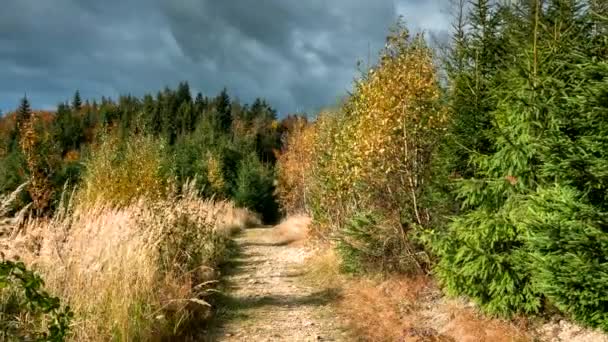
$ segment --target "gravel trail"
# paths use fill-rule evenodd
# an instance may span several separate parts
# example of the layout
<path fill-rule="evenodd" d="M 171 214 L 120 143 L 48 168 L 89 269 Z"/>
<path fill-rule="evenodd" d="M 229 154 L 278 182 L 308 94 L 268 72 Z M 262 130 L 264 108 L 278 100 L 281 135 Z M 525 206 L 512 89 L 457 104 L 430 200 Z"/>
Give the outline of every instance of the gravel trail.
<path fill-rule="evenodd" d="M 211 341 L 344 341 L 351 340 L 337 322 L 332 313 L 331 304 L 337 294 L 327 290 L 321 291 L 306 285 L 302 278 L 305 274 L 304 261 L 311 251 L 301 246 L 294 246 L 283 243 L 273 228 L 258 228 L 247 230 L 235 239 L 239 249 L 239 255 L 233 259 L 230 271 L 224 278 L 228 285 L 224 292 L 224 297 L 219 305 L 221 310 L 218 314 L 218 324 L 213 330 Z"/>

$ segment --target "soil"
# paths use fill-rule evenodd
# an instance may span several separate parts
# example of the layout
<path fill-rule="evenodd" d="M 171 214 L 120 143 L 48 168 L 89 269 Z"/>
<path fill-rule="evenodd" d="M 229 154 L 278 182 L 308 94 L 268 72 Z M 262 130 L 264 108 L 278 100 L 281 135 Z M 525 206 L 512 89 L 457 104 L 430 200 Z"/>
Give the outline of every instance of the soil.
<path fill-rule="evenodd" d="M 247 230 L 235 239 L 238 252 L 229 265 L 228 273 L 223 276 L 226 283 L 219 301 L 216 322 L 207 337 L 208 341 L 352 341 L 347 332 L 341 327 L 332 310 L 332 302 L 337 299 L 338 293 L 331 290 L 320 290 L 307 286 L 303 278 L 305 274 L 305 259 L 313 252 L 301 245 L 288 244 L 274 228 L 256 228 Z"/>

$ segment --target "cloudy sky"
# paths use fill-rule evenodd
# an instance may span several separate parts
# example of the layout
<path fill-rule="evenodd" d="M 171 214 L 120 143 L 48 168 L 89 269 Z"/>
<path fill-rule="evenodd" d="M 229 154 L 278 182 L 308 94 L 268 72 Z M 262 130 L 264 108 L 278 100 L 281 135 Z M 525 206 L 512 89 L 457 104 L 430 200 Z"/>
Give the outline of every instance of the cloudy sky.
<path fill-rule="evenodd" d="M 0 109 L 6 112 L 15 108 L 25 92 L 35 108 L 52 108 L 60 101 L 70 98 L 77 88 L 86 99 L 129 93 L 139 96 L 148 91 L 154 92 L 167 85 L 175 86 L 180 80 L 188 80 L 192 89 L 212 96 L 225 86 L 245 103 L 257 96 L 266 98 L 283 114 L 296 111 L 313 111 L 323 106 L 332 104 L 349 89 L 356 72 L 356 61 L 373 57 L 382 46 L 389 26 L 401 14 L 411 28 L 439 34 L 445 33 L 449 26 L 449 18 L 445 11 L 448 0 L 127 0 L 3 0 L 0 15 Z"/>

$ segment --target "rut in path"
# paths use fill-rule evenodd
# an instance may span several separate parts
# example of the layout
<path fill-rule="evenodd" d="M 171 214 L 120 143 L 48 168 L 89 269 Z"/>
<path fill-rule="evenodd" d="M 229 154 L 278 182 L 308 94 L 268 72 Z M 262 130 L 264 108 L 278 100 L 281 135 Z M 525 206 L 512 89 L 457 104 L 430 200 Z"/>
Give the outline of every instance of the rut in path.
<path fill-rule="evenodd" d="M 235 239 L 239 249 L 239 254 L 232 262 L 232 266 L 225 278 L 227 287 L 219 304 L 218 323 L 213 330 L 210 340 L 215 341 L 344 341 L 351 340 L 337 322 L 331 310 L 331 303 L 338 294 L 330 290 L 320 290 L 307 286 L 301 279 L 305 275 L 304 260 L 311 252 L 305 248 L 287 245 L 277 238 L 274 229 L 257 228 L 247 230 Z"/>

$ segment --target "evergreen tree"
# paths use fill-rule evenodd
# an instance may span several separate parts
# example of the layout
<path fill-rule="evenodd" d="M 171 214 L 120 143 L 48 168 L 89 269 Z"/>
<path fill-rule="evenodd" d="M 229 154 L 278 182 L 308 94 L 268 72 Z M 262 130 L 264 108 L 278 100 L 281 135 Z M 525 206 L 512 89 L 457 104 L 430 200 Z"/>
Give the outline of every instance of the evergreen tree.
<path fill-rule="evenodd" d="M 591 40 L 593 43 L 591 48 L 594 53 L 601 58 L 606 58 L 608 55 L 608 3 L 604 0 L 590 0 L 590 4 L 588 12 L 588 15 L 592 24 L 592 33 Z"/>
<path fill-rule="evenodd" d="M 192 100 L 190 88 L 188 82 L 180 82 L 177 89 L 176 94 L 176 100 L 178 105 L 180 106 L 184 103 L 192 104 Z"/>
<path fill-rule="evenodd" d="M 77 113 L 81 110 L 82 106 L 82 102 L 80 94 L 78 90 L 77 89 L 73 97 L 72 104 L 72 109 Z"/>
<path fill-rule="evenodd" d="M 53 133 L 54 139 L 59 146 L 61 151 L 62 155 L 72 148 L 72 140 L 73 126 L 72 113 L 70 107 L 66 104 L 61 103 L 57 106 L 57 110 L 53 124 Z"/>
<path fill-rule="evenodd" d="M 181 106 L 179 107 L 178 114 L 178 118 L 180 129 L 180 134 L 186 134 L 192 132 L 194 129 L 194 121 L 192 107 L 191 103 L 186 102 L 182 102 Z"/>
<path fill-rule="evenodd" d="M 145 132 L 152 135 L 156 134 L 155 129 L 157 117 L 155 117 L 156 111 L 156 104 L 153 97 L 149 94 L 145 94 L 143 100 L 142 108 L 144 120 Z"/>
<path fill-rule="evenodd" d="M 225 87 L 217 97 L 216 96 L 215 102 L 217 122 L 218 126 L 225 132 L 229 131 L 232 124 L 231 102 L 226 88 Z"/>
<path fill-rule="evenodd" d="M 20 130 L 26 122 L 27 123 L 31 118 L 32 114 L 30 105 L 29 101 L 25 95 L 21 100 L 19 107 L 16 114 L 16 119 L 17 129 Z"/>
<path fill-rule="evenodd" d="M 490 90 L 497 86 L 496 72 L 504 61 L 505 52 L 503 48 L 505 36 L 501 30 L 504 17 L 503 10 L 497 6 L 491 6 L 489 0 L 476 0 L 471 2 L 471 10 L 467 13 L 465 8 L 466 4 L 463 0 L 457 3 L 457 16 L 454 25 L 453 47 L 447 59 L 447 69 L 450 85 L 450 106 L 454 116 L 451 137 L 446 144 L 445 158 L 449 160 L 448 167 L 452 173 L 465 178 L 472 176 L 475 172 L 474 164 L 470 163 L 471 157 L 479 153 L 487 153 L 491 151 L 492 145 L 490 132 L 492 111 L 496 109 L 496 98 L 490 95 Z"/>
<path fill-rule="evenodd" d="M 551 0 L 547 6 L 541 6 L 541 0 L 534 0 L 515 7 L 507 29 L 510 33 L 510 63 L 501 68 L 497 76 L 501 83 L 491 89 L 488 96 L 499 100 L 491 118 L 492 148 L 485 154 L 478 154 L 472 159 L 476 166 L 475 178 L 459 181 L 457 193 L 463 204 L 463 210 L 449 225 L 448 234 L 440 238 L 434 247 L 441 259 L 437 268 L 438 276 L 449 292 L 469 295 L 490 312 L 506 314 L 517 312 L 536 312 L 540 309 L 542 292 L 534 283 L 529 264 L 527 245 L 528 230 L 519 223 L 518 212 L 523 207 L 522 200 L 535 191 L 540 183 L 555 181 L 555 175 L 547 176 L 542 170 L 545 147 L 544 138 L 558 131 L 557 127 L 573 127 L 559 119 L 564 113 L 563 119 L 573 116 L 563 95 L 575 94 L 579 83 L 572 80 L 570 74 L 579 53 L 575 47 L 581 39 L 585 26 L 576 22 L 576 7 L 567 7 L 568 0 Z"/>
<path fill-rule="evenodd" d="M 278 205 L 274 196 L 275 188 L 273 182 L 273 174 L 271 170 L 261 163 L 257 156 L 250 154 L 244 157 L 238 164 L 238 169 L 235 180 L 233 195 L 237 205 L 253 209 L 262 214 L 264 222 L 270 223 L 274 223 L 278 217 Z"/>
<path fill-rule="evenodd" d="M 250 110 L 245 113 L 247 113 L 244 119 L 249 122 L 254 121 L 252 120 L 256 118 L 262 116 L 265 109 L 264 104 L 260 98 L 256 98 L 252 105 L 251 104 Z"/>
<path fill-rule="evenodd" d="M 208 107 L 208 100 L 205 96 L 204 98 L 201 92 L 198 92 L 196 98 L 194 102 L 193 115 L 193 120 L 195 124 L 202 118 L 205 111 L 207 111 Z"/>
<path fill-rule="evenodd" d="M 177 138 L 178 129 L 177 122 L 177 113 L 178 107 L 177 100 L 175 92 L 171 91 L 169 88 L 165 88 L 162 95 L 162 101 L 160 105 L 161 107 L 162 127 L 163 133 L 168 142 L 172 145 Z"/>
<path fill-rule="evenodd" d="M 163 111 L 162 113 L 163 96 L 162 92 L 159 91 L 156 96 L 156 98 L 153 107 L 150 109 L 153 110 L 147 114 L 150 116 L 150 129 L 152 134 L 158 136 L 162 133 L 163 129 Z"/>
<path fill-rule="evenodd" d="M 204 100 L 203 96 L 201 92 L 198 92 L 195 99 L 195 104 L 201 106 L 204 104 Z"/>
<path fill-rule="evenodd" d="M 588 8 L 583 1 L 554 0 L 548 3 L 547 36 L 555 55 L 542 69 L 551 66 L 552 72 L 539 87 L 553 95 L 542 108 L 543 130 L 532 147 L 539 153 L 539 176 L 536 191 L 530 193 L 519 216 L 519 229 L 528 233 L 527 247 L 534 283 L 553 304 L 582 323 L 608 331 L 608 300 L 603 294 L 608 293 L 608 266 L 604 261 L 608 260 L 608 173 L 608 139 L 608 57 L 598 57 L 593 47 L 597 42 L 587 38 L 593 35 L 596 28 L 591 15 L 581 15 Z"/>

